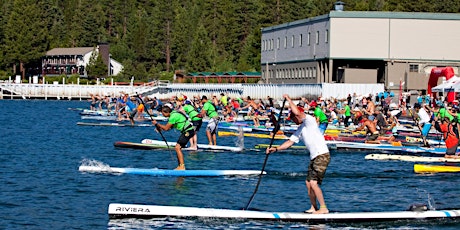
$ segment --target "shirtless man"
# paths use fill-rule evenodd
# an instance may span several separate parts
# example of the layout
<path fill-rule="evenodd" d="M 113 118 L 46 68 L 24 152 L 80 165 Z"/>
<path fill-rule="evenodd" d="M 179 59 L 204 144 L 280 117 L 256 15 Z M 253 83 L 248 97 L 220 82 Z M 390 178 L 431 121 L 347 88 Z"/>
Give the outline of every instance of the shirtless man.
<path fill-rule="evenodd" d="M 256 127 L 260 126 L 260 123 L 258 117 L 259 113 L 260 105 L 261 104 L 257 103 L 248 96 L 246 100 L 247 105 L 243 107 L 242 107 L 238 110 L 242 110 L 250 107 L 251 108 L 248 114 L 248 116 L 252 115 L 253 116 L 254 126 Z"/>
<path fill-rule="evenodd" d="M 376 144 L 380 144 L 380 141 L 377 140 L 379 136 L 379 132 L 376 127 L 376 125 L 373 121 L 369 120 L 368 116 L 367 114 L 363 114 L 362 116 L 357 118 L 361 126 L 360 126 L 354 130 L 357 131 L 361 131 L 367 128 L 367 131 L 368 135 L 366 139 L 365 143 Z"/>
<path fill-rule="evenodd" d="M 368 119 L 372 121 L 373 121 L 375 117 L 374 112 L 375 114 L 375 104 L 376 103 L 372 102 L 372 98 L 371 97 L 367 97 L 367 107 L 363 110 L 364 114 L 367 114 L 368 115 Z"/>

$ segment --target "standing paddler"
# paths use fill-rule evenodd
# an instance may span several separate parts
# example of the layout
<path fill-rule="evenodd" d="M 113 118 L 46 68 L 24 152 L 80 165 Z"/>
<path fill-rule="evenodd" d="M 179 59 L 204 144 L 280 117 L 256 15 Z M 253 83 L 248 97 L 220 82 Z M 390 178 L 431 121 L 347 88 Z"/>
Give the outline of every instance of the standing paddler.
<path fill-rule="evenodd" d="M 168 117 L 168 123 L 165 125 L 159 124 L 156 120 L 152 120 L 152 124 L 156 126 L 157 128 L 165 131 L 169 130 L 173 127 L 180 131 L 181 134 L 175 146 L 175 150 L 177 155 L 178 165 L 175 169 L 178 170 L 185 170 L 185 165 L 182 150 L 187 144 L 191 138 L 195 135 L 194 127 L 188 119 L 184 113 L 174 110 L 173 109 L 171 104 L 166 104 L 161 108 L 161 112 L 163 116 Z"/>
<path fill-rule="evenodd" d="M 267 148 L 266 153 L 268 154 L 289 148 L 290 147 L 301 139 L 310 153 L 310 163 L 308 168 L 308 172 L 306 180 L 306 185 L 311 204 L 310 209 L 306 210 L 305 213 L 323 214 L 330 213 L 326 205 L 322 191 L 320 186 L 325 175 L 327 167 L 330 161 L 330 154 L 323 135 L 318 126 L 315 118 L 300 111 L 286 93 L 284 97 L 289 103 L 291 111 L 289 115 L 290 119 L 299 126 L 295 133 L 286 141 L 278 147 Z"/>
<path fill-rule="evenodd" d="M 216 138 L 216 134 L 218 126 L 219 118 L 217 110 L 215 105 L 211 103 L 205 95 L 203 95 L 201 99 L 203 106 L 200 113 L 202 118 L 203 117 L 208 116 L 209 118 L 208 124 L 206 128 L 206 134 L 208 139 L 209 145 L 217 145 Z"/>

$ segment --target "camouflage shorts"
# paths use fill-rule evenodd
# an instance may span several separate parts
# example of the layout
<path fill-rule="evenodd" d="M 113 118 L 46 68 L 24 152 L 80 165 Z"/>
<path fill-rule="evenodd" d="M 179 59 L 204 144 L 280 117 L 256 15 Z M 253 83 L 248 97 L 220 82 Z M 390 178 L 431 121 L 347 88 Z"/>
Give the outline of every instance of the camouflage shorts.
<path fill-rule="evenodd" d="M 330 155 L 329 153 L 325 153 L 318 156 L 312 160 L 311 160 L 309 165 L 307 177 L 307 181 L 316 180 L 320 186 L 325 175 L 327 167 L 330 161 Z"/>

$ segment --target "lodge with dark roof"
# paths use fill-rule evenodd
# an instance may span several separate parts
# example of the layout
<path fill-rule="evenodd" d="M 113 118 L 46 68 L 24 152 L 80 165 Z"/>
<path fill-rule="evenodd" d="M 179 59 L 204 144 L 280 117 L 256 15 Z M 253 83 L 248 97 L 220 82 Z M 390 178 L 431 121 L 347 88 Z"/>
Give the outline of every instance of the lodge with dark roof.
<path fill-rule="evenodd" d="M 72 75 L 77 74 L 83 77 L 87 77 L 86 67 L 90 61 L 93 52 L 99 52 L 101 56 L 103 61 L 108 67 L 108 76 L 116 75 L 121 71 L 123 67 L 120 63 L 115 60 L 111 58 L 109 51 L 109 44 L 101 44 L 96 47 L 86 47 L 64 48 L 56 48 L 49 50 L 46 54 L 42 59 L 42 76 L 53 75 Z"/>

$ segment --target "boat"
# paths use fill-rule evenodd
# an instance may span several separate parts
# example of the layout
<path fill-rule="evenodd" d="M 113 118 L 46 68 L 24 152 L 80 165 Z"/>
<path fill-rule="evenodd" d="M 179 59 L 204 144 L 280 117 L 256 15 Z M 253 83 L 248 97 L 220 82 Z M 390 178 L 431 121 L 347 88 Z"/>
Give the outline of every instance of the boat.
<path fill-rule="evenodd" d="M 277 212 L 227 209 L 203 208 L 194 207 L 172 206 L 131 204 L 110 203 L 108 209 L 108 214 L 110 219 L 133 218 L 141 218 L 145 219 L 149 218 L 162 217 L 191 218 L 206 218 L 233 219 L 241 221 L 253 220 L 274 221 L 299 222 L 318 223 L 347 223 L 370 222 L 398 221 L 405 220 L 432 220 L 436 219 L 440 220 L 457 219 L 460 217 L 460 210 L 437 210 L 415 211 L 399 211 L 377 212 L 350 212 L 322 214 L 310 214 L 298 212 Z"/>
<path fill-rule="evenodd" d="M 115 148 L 116 147 L 124 148 L 145 149 L 165 149 L 169 147 L 169 148 L 173 148 L 176 144 L 176 142 L 167 142 L 167 144 L 163 141 L 148 139 L 144 139 L 140 142 L 142 143 L 127 142 L 119 141 L 114 143 Z M 215 145 L 197 144 L 198 150 L 204 150 L 217 151 L 215 150 L 226 151 L 239 152 L 243 151 L 243 147 L 239 147 L 225 146 L 218 145 L 214 146 Z M 188 151 L 188 150 L 192 151 L 196 151 L 196 149 L 186 148 L 182 148 L 182 150 Z"/>
<path fill-rule="evenodd" d="M 460 166 L 455 166 L 435 165 L 428 165 L 418 164 L 414 164 L 414 172 L 417 173 L 456 173 L 460 172 Z"/>
<path fill-rule="evenodd" d="M 102 123 L 88 122 L 77 122 L 77 125 L 84 126 L 102 126 L 119 127 L 152 127 L 153 125 L 149 123 L 142 123 L 131 125 L 133 124 L 127 123 L 108 123 L 100 122 Z"/>
<path fill-rule="evenodd" d="M 261 170 L 176 170 L 162 169 L 130 168 L 122 168 L 106 166 L 81 165 L 79 168 L 79 172 L 98 173 L 126 174 L 144 175 L 159 176 L 184 177 L 206 177 L 229 176 L 252 176 L 261 174 Z M 262 174 L 266 174 L 266 172 L 262 172 Z"/>
<path fill-rule="evenodd" d="M 365 156 L 366 161 L 367 160 L 397 160 L 401 161 L 418 162 L 447 162 L 456 163 L 456 162 L 460 163 L 460 157 L 459 159 L 451 158 L 446 158 L 442 156 L 437 157 L 419 156 L 404 155 L 388 154 L 369 154 Z"/>
<path fill-rule="evenodd" d="M 241 135 L 245 136 L 246 137 L 266 138 L 272 139 L 272 136 L 268 134 L 252 133 L 242 133 Z M 239 133 L 223 131 L 218 131 L 218 136 L 238 136 L 241 134 Z M 275 135 L 274 139 L 279 139 L 277 140 L 284 139 L 289 139 L 289 137 L 285 135 Z"/>

